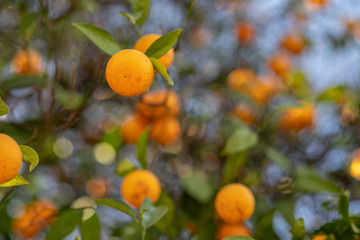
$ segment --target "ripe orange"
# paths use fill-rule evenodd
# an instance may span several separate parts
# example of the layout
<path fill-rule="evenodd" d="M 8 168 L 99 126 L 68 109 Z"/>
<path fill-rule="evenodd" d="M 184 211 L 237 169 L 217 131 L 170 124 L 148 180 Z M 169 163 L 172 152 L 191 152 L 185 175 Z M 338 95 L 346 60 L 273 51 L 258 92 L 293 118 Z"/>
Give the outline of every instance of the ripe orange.
<path fill-rule="evenodd" d="M 145 130 L 149 123 L 147 119 L 143 117 L 138 114 L 134 114 L 129 116 L 123 121 L 121 129 L 121 133 L 123 138 L 126 143 L 130 143 L 135 144 L 140 136 Z"/>
<path fill-rule="evenodd" d="M 262 81 L 255 81 L 255 82 L 247 87 L 244 91 L 250 96 L 253 101 L 260 104 L 264 104 L 273 96 L 277 89 L 276 90 L 275 86 L 271 85 L 271 83 Z"/>
<path fill-rule="evenodd" d="M 95 177 L 91 179 L 86 183 L 86 191 L 88 195 L 93 197 L 96 198 L 103 198 L 107 195 L 108 191 L 108 183 L 106 180 L 106 179 L 99 177 Z"/>
<path fill-rule="evenodd" d="M 290 57 L 286 54 L 281 52 L 279 53 L 277 53 L 270 58 L 268 62 L 269 67 L 272 71 L 278 75 L 283 77 L 284 76 L 291 70 L 292 66 L 292 61 Z"/>
<path fill-rule="evenodd" d="M 157 177 L 151 172 L 147 170 L 134 170 L 125 176 L 122 183 L 121 188 L 121 192 L 124 199 L 126 201 L 130 204 L 135 207 L 140 208 L 145 196 L 155 202 L 159 199 L 161 191 L 161 186 L 159 181 Z"/>
<path fill-rule="evenodd" d="M 239 103 L 235 105 L 232 111 L 234 115 L 244 122 L 250 125 L 256 122 L 257 118 L 257 116 L 256 114 L 248 104 L 244 103 Z"/>
<path fill-rule="evenodd" d="M 360 157 L 358 156 L 354 156 L 351 163 L 349 170 L 351 176 L 356 179 L 359 180 L 360 180 Z"/>
<path fill-rule="evenodd" d="M 309 10 L 310 11 L 316 11 L 320 9 L 325 7 L 328 4 L 329 0 L 304 0 L 304 4 L 305 8 Z"/>
<path fill-rule="evenodd" d="M 326 240 L 327 239 L 327 235 L 317 235 L 313 237 L 312 240 Z"/>
<path fill-rule="evenodd" d="M 312 127 L 314 121 L 315 115 L 315 109 L 314 105 L 310 103 L 302 102 L 303 106 L 297 107 L 292 108 L 285 111 L 281 117 L 280 121 L 280 125 L 282 129 L 287 130 L 291 130 L 297 132 L 307 127 Z"/>
<path fill-rule="evenodd" d="M 220 226 L 219 224 L 217 231 L 216 240 L 222 240 L 225 238 L 232 236 L 245 236 L 252 237 L 252 234 L 249 228 L 246 226 L 242 224 L 221 224 Z"/>
<path fill-rule="evenodd" d="M 160 118 L 155 121 L 154 122 L 150 131 L 150 137 L 157 143 L 163 145 L 167 145 L 172 143 L 179 138 L 181 133 L 181 129 L 179 121 L 174 117 L 170 116 L 164 116 L 166 117 Z"/>
<path fill-rule="evenodd" d="M 294 33 L 289 33 L 284 36 L 280 43 L 281 46 L 288 51 L 296 55 L 300 54 L 303 50 L 305 46 L 305 42 L 303 38 L 300 34 Z"/>
<path fill-rule="evenodd" d="M 239 91 L 242 91 L 245 87 L 246 85 L 250 84 L 255 81 L 256 81 L 256 76 L 254 72 L 252 70 L 248 69 L 238 69 L 231 72 L 230 73 L 227 78 L 227 84 L 229 88 Z"/>
<path fill-rule="evenodd" d="M 255 199 L 253 194 L 249 188 L 241 184 L 237 183 L 233 183 L 225 186 L 217 193 L 215 200 L 215 209 L 219 217 L 224 221 L 231 224 L 237 223 L 241 223 L 251 217 L 254 211 L 255 207 Z"/>
<path fill-rule="evenodd" d="M 249 44 L 254 40 L 256 33 L 254 26 L 251 23 L 247 22 L 244 21 L 237 24 L 236 29 L 237 36 L 238 40 L 240 43 Z"/>
<path fill-rule="evenodd" d="M 17 175 L 20 170 L 22 163 L 23 158 L 21 150 L 18 144 L 14 139 L 7 135 L 0 133 L 0 184 L 7 182 L 12 179 Z"/>
<path fill-rule="evenodd" d="M 135 49 L 141 52 L 145 53 L 152 43 L 162 36 L 163 35 L 155 34 L 148 34 L 143 36 L 135 43 L 134 48 Z M 163 65 L 167 68 L 171 65 L 174 59 L 174 49 L 172 48 L 164 55 L 158 59 Z"/>
<path fill-rule="evenodd" d="M 40 53 L 33 49 L 30 49 L 26 50 L 21 50 L 16 53 L 13 59 L 11 64 L 13 72 L 19 74 L 41 74 L 43 71 L 42 67 L 43 61 L 42 57 Z"/>
<path fill-rule="evenodd" d="M 153 80 L 154 72 L 152 64 L 150 60 L 146 55 L 139 51 L 131 49 L 126 49 L 118 52 L 111 57 L 107 64 L 106 69 L 106 78 L 109 85 L 117 94 L 130 97 L 139 95 L 144 93 L 148 90 L 151 85 Z"/>
<path fill-rule="evenodd" d="M 58 212 L 57 208 L 51 201 L 47 200 L 39 200 L 30 204 L 26 206 L 24 214 L 18 218 L 14 220 L 13 225 L 14 230 L 24 238 L 32 238 L 37 236 L 39 232 L 54 221 Z"/>
<path fill-rule="evenodd" d="M 137 105 L 137 109 L 139 113 L 143 116 L 147 118 L 152 119 L 158 118 L 167 115 L 176 116 L 180 112 L 181 104 L 180 98 L 178 96 L 174 91 L 161 89 L 152 91 L 151 91 L 143 95 L 141 101 Z"/>

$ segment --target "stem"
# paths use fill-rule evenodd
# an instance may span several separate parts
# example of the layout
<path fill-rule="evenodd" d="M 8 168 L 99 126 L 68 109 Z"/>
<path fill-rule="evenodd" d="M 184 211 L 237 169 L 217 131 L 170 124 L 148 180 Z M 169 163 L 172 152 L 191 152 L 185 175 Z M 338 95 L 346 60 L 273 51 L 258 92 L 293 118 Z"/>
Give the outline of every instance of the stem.
<path fill-rule="evenodd" d="M 0 209 L 4 203 L 5 205 L 5 203 L 10 197 L 14 192 L 15 191 L 15 187 L 13 187 L 7 192 L 6 192 L 5 196 L 1 199 L 0 204 Z"/>
<path fill-rule="evenodd" d="M 142 230 L 142 240 L 145 240 L 146 230 L 144 227 Z"/>

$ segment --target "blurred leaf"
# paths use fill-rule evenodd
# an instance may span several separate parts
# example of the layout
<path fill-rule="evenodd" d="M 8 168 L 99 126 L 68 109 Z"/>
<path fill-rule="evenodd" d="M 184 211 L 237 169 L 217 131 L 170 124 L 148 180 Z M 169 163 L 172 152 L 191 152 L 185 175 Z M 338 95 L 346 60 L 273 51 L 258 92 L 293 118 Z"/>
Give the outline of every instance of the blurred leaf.
<path fill-rule="evenodd" d="M 116 174 L 119 176 L 125 176 L 130 172 L 136 169 L 134 165 L 126 158 L 123 158 L 118 164 L 116 170 Z"/>
<path fill-rule="evenodd" d="M 29 172 L 31 172 L 35 169 L 39 162 L 39 157 L 36 151 L 30 147 L 25 145 L 20 145 L 20 148 L 22 152 L 23 160 L 24 161 L 28 164 L 30 165 L 29 168 Z"/>
<path fill-rule="evenodd" d="M 257 134 L 250 129 L 244 126 L 237 128 L 232 135 L 228 138 L 226 142 L 225 147 L 222 152 L 223 155 L 230 155 L 238 153 L 248 149 L 252 147 L 257 144 L 258 140 L 258 138 Z"/>
<path fill-rule="evenodd" d="M 96 45 L 103 51 L 109 55 L 111 56 L 121 50 L 120 46 L 106 30 L 99 28 L 93 25 L 88 24 L 84 24 L 72 23 L 73 27 L 74 26 L 82 32 Z"/>
<path fill-rule="evenodd" d="M 72 110 L 77 110 L 84 106 L 84 105 L 86 102 L 86 97 L 83 95 L 73 91 L 69 91 L 64 89 L 57 89 L 56 94 L 55 96 L 57 101 L 62 104 L 65 108 Z"/>
<path fill-rule="evenodd" d="M 280 212 L 290 225 L 293 225 L 294 223 L 294 203 L 293 199 L 289 198 L 281 200 L 280 200 L 277 205 L 277 210 L 281 211 Z"/>
<path fill-rule="evenodd" d="M 347 218 L 349 215 L 349 195 L 350 195 L 349 191 L 346 191 L 342 192 L 339 198 L 338 206 L 338 210 L 341 217 L 343 218 Z"/>
<path fill-rule="evenodd" d="M 150 59 L 152 63 L 155 70 L 161 74 L 161 76 L 165 78 L 165 80 L 167 80 L 169 86 L 173 86 L 174 84 L 174 82 L 172 78 L 168 74 L 166 69 L 164 65 L 158 60 L 156 58 L 150 57 Z"/>
<path fill-rule="evenodd" d="M 90 218 L 82 222 L 80 227 L 81 229 L 81 237 L 82 239 L 91 240 L 100 240 L 100 224 L 99 217 L 95 214 L 93 214 Z"/>
<path fill-rule="evenodd" d="M 146 169 L 147 167 L 147 162 L 146 158 L 148 139 L 149 133 L 149 129 L 146 129 L 140 136 L 138 140 L 137 141 L 137 158 L 139 162 L 143 169 Z"/>
<path fill-rule="evenodd" d="M 227 237 L 222 240 L 254 240 L 253 238 L 246 236 L 230 236 L 232 237 Z"/>
<path fill-rule="evenodd" d="M 149 210 L 151 207 L 153 203 L 154 202 L 150 199 L 146 197 L 143 200 L 140 210 L 140 214 L 141 214 L 145 211 Z"/>
<path fill-rule="evenodd" d="M 134 14 L 128 13 L 121 11 L 120 14 L 127 18 L 132 24 L 136 24 L 136 21 L 141 17 L 141 13 L 138 13 Z"/>
<path fill-rule="evenodd" d="M 243 151 L 243 152 L 238 153 L 227 157 L 226 162 L 224 167 L 223 180 L 223 184 L 226 184 L 232 182 L 237 176 L 240 168 L 245 164 L 247 157 L 247 151 Z"/>
<path fill-rule="evenodd" d="M 279 151 L 274 148 L 270 147 L 267 147 L 265 150 L 265 152 L 269 158 L 279 165 L 280 166 L 287 170 L 289 170 L 290 166 L 290 160 Z"/>
<path fill-rule="evenodd" d="M 332 222 L 324 224 L 319 230 L 315 232 L 316 234 L 320 233 L 322 234 L 324 233 L 328 235 L 333 234 L 335 235 L 335 239 L 354 239 L 353 232 L 349 219 L 342 219 L 340 220 L 336 220 Z"/>
<path fill-rule="evenodd" d="M 205 203 L 209 201 L 213 195 L 215 191 L 214 187 L 213 186 L 207 178 L 205 174 L 202 172 L 198 170 L 193 170 L 190 174 L 182 178 L 182 183 L 186 192 L 201 203 Z"/>
<path fill-rule="evenodd" d="M 61 240 L 74 231 L 77 225 L 81 222 L 82 214 L 82 210 L 76 209 L 70 209 L 61 213 L 61 214 L 52 224 L 50 228 L 50 230 L 46 237 L 46 240 Z"/>
<path fill-rule="evenodd" d="M 30 87 L 41 87 L 45 84 L 46 80 L 46 78 L 36 75 L 12 75 L 11 77 L 2 82 L 0 82 L 0 89 L 5 92 L 10 90 L 12 89 Z"/>
<path fill-rule="evenodd" d="M 215 240 L 216 234 L 216 226 L 214 222 L 215 221 L 210 221 L 205 225 L 203 226 L 199 229 L 197 239 L 200 240 Z"/>
<path fill-rule="evenodd" d="M 141 216 L 141 224 L 145 230 L 149 228 L 155 224 L 163 217 L 164 217 L 168 210 L 168 208 L 164 206 L 154 206 L 153 207 L 151 199 L 145 198 L 142 204 L 140 212 Z"/>
<path fill-rule="evenodd" d="M 100 141 L 108 143 L 116 150 L 119 150 L 123 143 L 123 139 L 117 128 L 116 130 L 108 132 L 105 132 L 102 137 L 102 140 Z"/>
<path fill-rule="evenodd" d="M 16 186 L 29 184 L 30 183 L 19 174 L 17 174 L 13 179 L 7 182 L 0 184 L 0 187 L 11 187 Z"/>
<path fill-rule="evenodd" d="M 344 88 L 342 86 L 338 86 L 336 87 L 330 88 L 326 90 L 319 95 L 317 100 L 320 101 L 329 101 L 340 102 L 343 100 L 345 92 Z"/>
<path fill-rule="evenodd" d="M 339 194 L 340 190 L 333 182 L 320 178 L 318 173 L 313 169 L 305 166 L 299 166 L 296 171 L 295 188 L 299 191 L 311 192 L 318 193 L 318 192 L 325 193 Z"/>
<path fill-rule="evenodd" d="M 108 199 L 95 199 L 96 203 L 102 205 L 110 207 L 114 209 L 122 212 L 127 214 L 133 218 L 136 222 L 139 222 L 137 218 L 136 217 L 134 210 L 128 205 L 125 203 L 121 201 L 114 200 Z"/>
<path fill-rule="evenodd" d="M 79 239 L 76 235 L 74 240 L 79 240 Z"/>
<path fill-rule="evenodd" d="M 21 17 L 19 31 L 20 35 L 22 35 L 28 42 L 31 38 L 38 25 L 39 21 L 39 14 L 37 13 L 27 13 Z"/>
<path fill-rule="evenodd" d="M 145 55 L 149 57 L 149 58 L 152 57 L 157 59 L 161 57 L 167 53 L 174 46 L 177 41 L 182 29 L 179 29 L 172 31 L 162 36 L 152 43 L 148 49 L 146 50 Z"/>
<path fill-rule="evenodd" d="M 176 211 L 174 203 L 171 197 L 164 191 L 162 191 L 159 199 L 156 204 L 156 206 L 166 206 L 168 210 L 168 211 L 165 216 L 158 221 L 155 225 L 155 227 L 165 234 L 166 234 L 172 237 L 176 237 L 177 230 L 174 226 L 175 212 Z"/>
<path fill-rule="evenodd" d="M 303 240 L 306 233 L 303 219 L 301 218 L 295 221 L 291 230 L 290 231 L 293 237 L 292 239 L 295 240 Z"/>
<path fill-rule="evenodd" d="M 269 210 L 263 215 L 258 216 L 259 221 L 257 223 L 255 233 L 255 239 L 264 239 L 279 240 L 279 238 L 274 231 L 273 227 L 273 223 L 272 219 L 273 219 L 274 210 Z"/>
<path fill-rule="evenodd" d="M 5 103 L 2 101 L 1 96 L 0 98 L 0 116 L 2 116 L 8 114 L 9 110 Z"/>
<path fill-rule="evenodd" d="M 148 16 L 150 9 L 151 0 L 130 0 L 131 6 L 132 6 L 132 10 L 134 15 L 138 14 L 141 16 L 136 20 L 136 24 L 140 27 L 144 24 Z"/>

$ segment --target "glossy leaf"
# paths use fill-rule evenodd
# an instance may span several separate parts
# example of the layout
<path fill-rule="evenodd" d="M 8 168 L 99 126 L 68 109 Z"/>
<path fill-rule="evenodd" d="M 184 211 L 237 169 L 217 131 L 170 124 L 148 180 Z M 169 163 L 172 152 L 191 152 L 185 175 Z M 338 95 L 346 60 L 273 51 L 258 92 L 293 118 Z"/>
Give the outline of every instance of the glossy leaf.
<path fill-rule="evenodd" d="M 31 166 L 29 166 L 29 171 L 31 172 L 35 169 L 39 162 L 39 157 L 36 151 L 30 147 L 25 145 L 20 145 L 20 148 L 22 152 L 23 160 L 24 161 Z"/>
<path fill-rule="evenodd" d="M 174 85 L 174 81 L 173 80 L 168 73 L 164 65 L 158 60 L 156 58 L 150 57 L 150 59 L 153 65 L 153 68 L 166 80 L 169 86 L 173 86 Z"/>
<path fill-rule="evenodd" d="M 122 212 L 129 215 L 130 216 L 137 222 L 138 222 L 138 218 L 137 220 L 134 210 L 128 205 L 124 202 L 115 200 L 107 199 L 97 199 L 95 200 L 97 204 L 106 206 Z"/>
<path fill-rule="evenodd" d="M 100 240 L 100 222 L 99 217 L 95 214 L 93 214 L 90 218 L 82 222 L 80 226 L 81 232 L 81 237 L 82 239 L 91 240 Z"/>
<path fill-rule="evenodd" d="M 257 144 L 258 140 L 258 135 L 250 129 L 244 126 L 237 128 L 234 132 L 229 138 L 226 142 L 225 147 L 223 150 L 222 154 L 226 155 L 230 155 L 238 153 L 248 149 L 252 147 Z"/>
<path fill-rule="evenodd" d="M 9 110 L 5 103 L 2 101 L 1 96 L 0 98 L 0 116 L 2 116 L 8 114 Z"/>
<path fill-rule="evenodd" d="M 17 174 L 13 179 L 7 182 L 0 184 L 0 187 L 10 187 L 24 185 L 25 185 L 30 183 L 19 174 Z"/>
<path fill-rule="evenodd" d="M 51 225 L 50 230 L 46 237 L 46 240 L 61 240 L 74 231 L 77 225 L 81 222 L 82 214 L 82 210 L 78 209 L 70 209 L 62 213 Z"/>
<path fill-rule="evenodd" d="M 147 49 L 145 53 L 148 57 L 152 57 L 157 59 L 161 57 L 167 53 L 174 46 L 177 41 L 182 29 L 177 29 L 162 36 L 151 44 L 149 48 Z"/>
<path fill-rule="evenodd" d="M 141 27 L 145 22 L 149 14 L 151 2 L 150 0 L 130 0 L 131 6 L 132 6 L 132 10 L 134 15 L 138 14 L 141 16 L 136 20 L 136 24 Z"/>
<path fill-rule="evenodd" d="M 148 141 L 149 134 L 149 130 L 147 128 L 140 136 L 138 140 L 137 141 L 137 158 L 139 162 L 143 169 L 146 169 L 147 167 L 147 162 L 146 158 Z"/>

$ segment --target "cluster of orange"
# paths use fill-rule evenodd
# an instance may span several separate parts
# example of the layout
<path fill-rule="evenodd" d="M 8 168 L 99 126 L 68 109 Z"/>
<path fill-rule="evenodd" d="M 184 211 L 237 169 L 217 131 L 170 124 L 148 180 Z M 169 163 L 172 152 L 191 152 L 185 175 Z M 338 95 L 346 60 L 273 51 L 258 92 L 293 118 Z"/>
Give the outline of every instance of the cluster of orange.
<path fill-rule="evenodd" d="M 33 49 L 30 49 L 26 50 L 19 50 L 14 56 L 11 63 L 11 67 L 13 72 L 17 74 L 22 74 L 27 75 L 25 74 L 34 75 L 38 75 L 42 73 L 43 73 L 43 59 L 40 53 L 37 51 Z"/>

